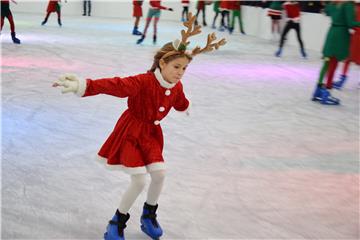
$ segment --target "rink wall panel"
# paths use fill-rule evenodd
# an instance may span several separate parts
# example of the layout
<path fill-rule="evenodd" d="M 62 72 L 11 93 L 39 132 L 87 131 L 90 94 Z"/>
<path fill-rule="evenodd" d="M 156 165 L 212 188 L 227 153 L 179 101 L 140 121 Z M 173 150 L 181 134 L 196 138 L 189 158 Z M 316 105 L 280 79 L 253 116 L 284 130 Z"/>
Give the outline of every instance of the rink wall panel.
<path fill-rule="evenodd" d="M 330 19 L 322 14 L 306 13 L 302 13 L 301 22 L 301 30 L 305 48 L 314 50 L 321 51 L 326 33 L 330 24 Z M 259 7 L 251 7 L 243 6 L 242 9 L 243 20 L 245 31 L 248 35 L 254 36 L 265 39 L 271 39 L 271 21 L 267 14 L 267 10 Z M 92 1 L 92 16 L 99 17 L 104 17 L 126 19 L 133 21 L 132 12 L 132 1 Z M 30 13 L 39 14 L 39 23 L 43 18 L 47 7 L 48 1 L 19 1 L 17 5 L 11 3 L 11 8 L 14 14 L 18 13 Z M 168 7 L 172 7 L 175 11 L 174 12 L 162 11 L 161 16 L 161 20 L 176 21 L 180 20 L 182 8 L 180 1 L 163 1 L 162 4 Z M 82 13 L 82 1 L 69 1 L 66 3 L 62 2 L 62 16 L 80 16 Z M 206 18 L 209 27 L 214 16 L 213 6 L 211 5 L 206 8 Z M 295 31 L 290 31 L 288 35 L 288 40 L 287 44 L 291 45 L 298 46 Z M 143 15 L 146 16 L 149 7 L 148 0 L 143 3 Z M 190 6 L 190 10 L 195 13 L 195 1 Z M 220 15 L 217 20 L 217 26 L 220 21 Z M 282 27 L 284 24 L 284 20 L 282 20 Z M 235 27 L 238 27 L 236 22 Z"/>

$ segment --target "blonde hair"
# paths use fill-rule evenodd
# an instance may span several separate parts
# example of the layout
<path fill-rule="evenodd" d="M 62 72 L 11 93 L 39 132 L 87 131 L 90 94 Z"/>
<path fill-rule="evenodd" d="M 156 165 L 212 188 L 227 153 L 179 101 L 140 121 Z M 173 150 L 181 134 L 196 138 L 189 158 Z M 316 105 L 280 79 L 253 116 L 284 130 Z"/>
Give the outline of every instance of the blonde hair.
<path fill-rule="evenodd" d="M 160 68 L 159 63 L 161 59 L 163 59 L 165 63 L 169 63 L 169 62 L 178 58 L 185 57 L 189 60 L 189 63 L 192 59 L 192 56 L 184 52 L 179 51 L 164 58 L 162 57 L 166 54 L 170 52 L 176 51 L 174 47 L 172 42 L 168 42 L 155 54 L 153 64 L 150 70 L 150 71 L 155 72 L 156 68 Z"/>

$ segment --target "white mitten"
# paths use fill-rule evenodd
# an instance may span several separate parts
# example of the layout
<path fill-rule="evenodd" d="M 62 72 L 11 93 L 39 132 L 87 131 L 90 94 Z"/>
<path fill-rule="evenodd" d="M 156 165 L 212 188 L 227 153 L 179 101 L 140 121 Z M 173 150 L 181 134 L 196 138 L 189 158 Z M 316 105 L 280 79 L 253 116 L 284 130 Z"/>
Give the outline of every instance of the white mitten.
<path fill-rule="evenodd" d="M 62 93 L 68 93 L 70 92 L 77 93 L 77 92 L 79 88 L 79 80 L 77 76 L 73 74 L 64 74 L 66 75 L 62 75 L 57 81 L 55 81 L 53 85 L 55 87 L 60 86 L 64 87 L 62 89 Z"/>

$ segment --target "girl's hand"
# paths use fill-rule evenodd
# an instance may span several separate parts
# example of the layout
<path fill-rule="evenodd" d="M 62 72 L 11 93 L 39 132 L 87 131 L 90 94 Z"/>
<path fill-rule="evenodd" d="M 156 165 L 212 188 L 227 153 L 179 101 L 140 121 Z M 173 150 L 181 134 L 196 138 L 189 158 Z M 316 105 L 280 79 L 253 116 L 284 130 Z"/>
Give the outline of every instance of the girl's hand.
<path fill-rule="evenodd" d="M 78 91 L 79 85 L 79 81 L 76 75 L 72 74 L 64 74 L 66 75 L 62 75 L 58 80 L 54 82 L 52 86 L 55 87 L 63 86 L 61 87 L 63 87 L 61 92 L 63 93 L 67 93 L 71 92 L 75 93 Z"/>

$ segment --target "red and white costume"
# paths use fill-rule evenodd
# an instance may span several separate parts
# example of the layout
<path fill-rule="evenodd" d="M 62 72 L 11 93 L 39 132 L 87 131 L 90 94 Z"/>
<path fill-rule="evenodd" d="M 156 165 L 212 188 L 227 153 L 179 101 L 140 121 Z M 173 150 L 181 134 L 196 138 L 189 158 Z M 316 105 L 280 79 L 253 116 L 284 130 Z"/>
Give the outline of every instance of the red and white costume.
<path fill-rule="evenodd" d="M 169 112 L 172 107 L 178 111 L 186 111 L 189 106 L 189 101 L 184 95 L 182 83 L 171 84 L 164 80 L 158 68 L 156 71 L 123 78 L 117 77 L 94 80 L 88 79 L 79 83 L 79 88 L 78 95 L 85 97 L 100 94 L 107 94 L 123 98 L 128 97 L 128 109 L 121 116 L 112 132 L 101 148 L 98 154 L 101 157 L 107 159 L 108 165 L 120 165 L 127 172 L 131 174 L 145 173 L 165 168 L 164 161 L 162 154 L 163 146 L 163 136 L 160 122 Z"/>

